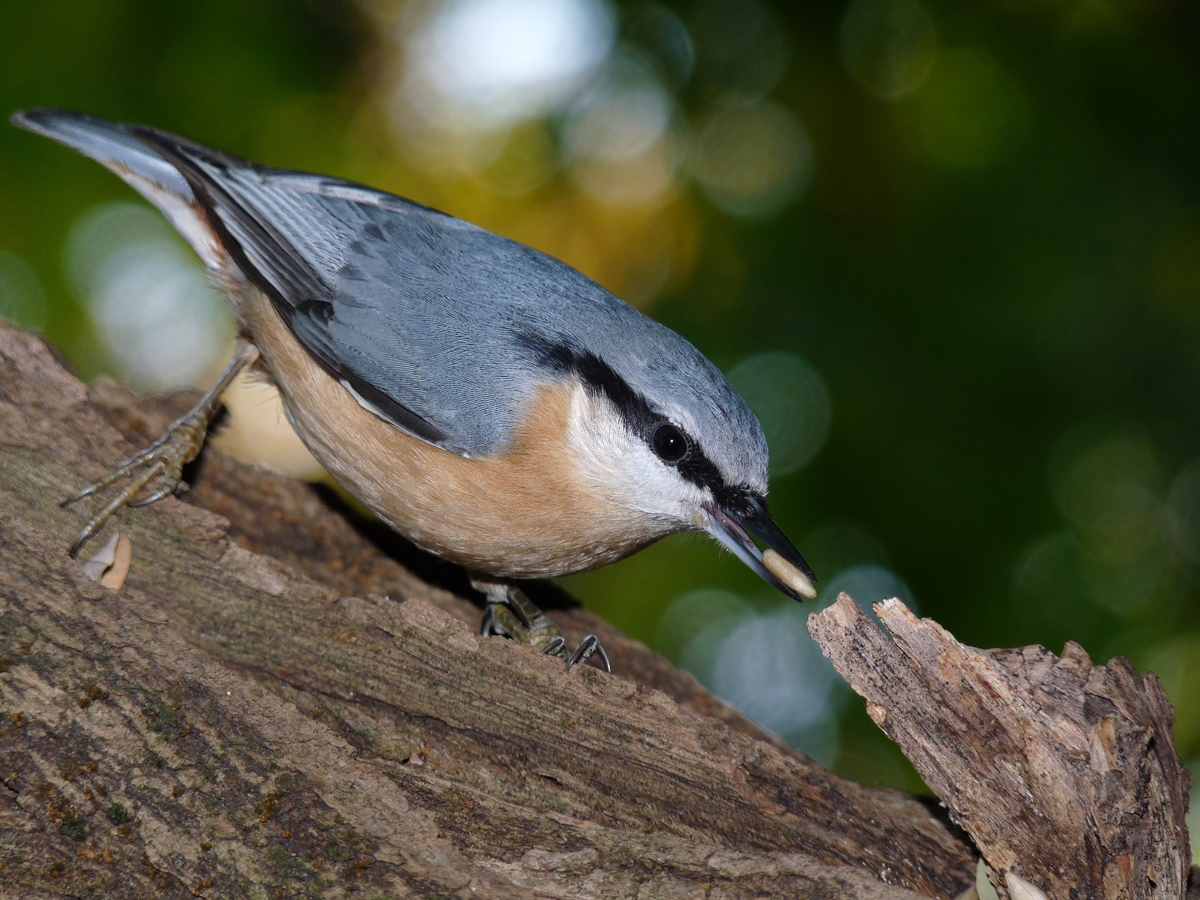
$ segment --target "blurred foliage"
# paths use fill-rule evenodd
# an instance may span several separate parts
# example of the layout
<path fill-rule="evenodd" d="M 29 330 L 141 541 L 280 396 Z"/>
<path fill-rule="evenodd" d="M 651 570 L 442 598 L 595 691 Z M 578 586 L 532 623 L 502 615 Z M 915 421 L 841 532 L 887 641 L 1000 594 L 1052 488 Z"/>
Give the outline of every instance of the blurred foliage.
<path fill-rule="evenodd" d="M 556 71 L 556 90 L 533 91 L 518 72 L 461 69 L 471 59 L 470 0 L 427 2 L 0 0 L 0 110 L 59 104 L 116 119 L 150 123 L 269 164 L 335 173 L 413 197 L 559 255 L 690 338 L 753 397 L 779 453 L 771 507 L 823 580 L 822 604 L 843 584 L 864 604 L 897 592 L 967 642 L 986 647 L 1078 641 L 1098 660 L 1122 654 L 1161 675 L 1177 707 L 1177 739 L 1184 759 L 1200 757 L 1200 123 L 1200 8 L 1183 0 L 991 0 L 970 4 L 909 0 L 798 3 L 721 0 L 581 6 L 595 60 Z M 684 535 L 611 568 L 565 580 L 601 616 L 681 660 L 801 745 L 859 779 L 911 785 L 914 778 L 832 678 L 805 676 L 803 618 L 712 543 Z M 45 331 L 89 377 L 117 361 L 67 260 L 83 217 L 133 194 L 102 168 L 14 128 L 0 128 L 0 313 Z M 493 0 L 491 33 L 547 18 L 533 0 Z M 790 675 L 824 685 L 821 697 L 778 689 Z M 821 730 L 800 710 L 789 733 L 788 703 L 824 710 Z M 730 648 L 756 665 L 730 677 Z"/>

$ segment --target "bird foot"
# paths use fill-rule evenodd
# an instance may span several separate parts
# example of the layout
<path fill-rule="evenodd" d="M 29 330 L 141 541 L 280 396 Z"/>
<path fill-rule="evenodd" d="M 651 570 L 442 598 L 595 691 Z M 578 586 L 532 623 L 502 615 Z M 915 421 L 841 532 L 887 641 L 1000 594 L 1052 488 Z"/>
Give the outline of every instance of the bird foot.
<path fill-rule="evenodd" d="M 481 634 L 485 636 L 498 635 L 529 645 L 544 653 L 564 660 L 568 671 L 577 664 L 583 664 L 595 656 L 606 672 L 612 674 L 611 664 L 607 653 L 596 635 L 587 635 L 573 653 L 568 650 L 565 639 L 556 625 L 517 587 L 509 584 L 476 584 L 486 593 L 488 600 L 481 627 Z"/>
<path fill-rule="evenodd" d="M 108 503 L 87 522 L 69 552 L 73 559 L 85 543 L 102 529 L 120 507 L 140 508 L 154 503 L 179 490 L 182 483 L 182 469 L 199 454 L 207 435 L 209 424 L 220 405 L 220 396 L 240 371 L 258 359 L 258 350 L 245 342 L 240 342 L 234 357 L 221 375 L 191 410 L 172 423 L 164 434 L 144 449 L 126 459 L 106 475 L 62 501 L 60 505 L 65 506 L 105 490 L 124 479 L 129 480 Z"/>
<path fill-rule="evenodd" d="M 164 434 L 147 447 L 123 461 L 108 473 L 62 501 L 60 505 L 65 506 L 105 490 L 124 479 L 129 481 L 86 524 L 70 550 L 71 557 L 75 557 L 86 542 L 101 530 L 114 513 L 122 507 L 138 508 L 149 505 L 177 491 L 181 487 L 183 467 L 198 455 L 207 434 L 208 418 L 198 407 L 172 424 Z"/>

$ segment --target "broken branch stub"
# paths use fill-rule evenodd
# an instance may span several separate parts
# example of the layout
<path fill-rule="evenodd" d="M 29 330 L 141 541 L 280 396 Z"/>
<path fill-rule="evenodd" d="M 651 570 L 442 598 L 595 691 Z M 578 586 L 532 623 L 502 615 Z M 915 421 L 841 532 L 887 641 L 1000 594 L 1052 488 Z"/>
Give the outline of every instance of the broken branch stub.
<path fill-rule="evenodd" d="M 1049 896 L 1093 900 L 1183 898 L 1191 859 L 1185 822 L 1190 778 L 1174 750 L 1171 729 L 1174 712 L 1156 676 L 1140 676 L 1124 657 L 1096 666 L 1079 645 L 1069 642 L 1060 658 L 1040 646 L 988 651 L 965 646 L 933 620 L 919 619 L 897 599 L 874 605 L 890 640 L 845 593 L 835 604 L 809 618 L 809 630 L 842 675 L 867 702 L 868 713 L 899 746 L 983 853 L 998 886 L 1010 871 Z"/>

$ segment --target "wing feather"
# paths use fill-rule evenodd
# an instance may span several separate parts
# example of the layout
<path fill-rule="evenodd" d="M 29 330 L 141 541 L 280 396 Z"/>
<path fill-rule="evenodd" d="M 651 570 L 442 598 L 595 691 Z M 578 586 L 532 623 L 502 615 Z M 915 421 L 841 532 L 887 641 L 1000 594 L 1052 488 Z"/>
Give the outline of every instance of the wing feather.
<path fill-rule="evenodd" d="M 403 387 L 396 384 L 379 385 L 371 379 L 372 366 L 355 345 L 336 340 L 333 325 L 340 309 L 360 305 L 338 291 L 327 273 L 339 257 L 338 244 L 350 244 L 348 228 L 332 229 L 337 241 L 323 245 L 322 222 L 314 222 L 316 238 L 304 242 L 290 225 L 303 221 L 311 214 L 300 192 L 266 182 L 272 171 L 151 128 L 131 126 L 128 131 L 149 145 L 184 174 L 237 263 L 269 297 L 286 324 L 318 362 L 345 385 L 364 408 L 425 441 L 465 454 L 469 451 L 445 431 L 398 399 Z"/>

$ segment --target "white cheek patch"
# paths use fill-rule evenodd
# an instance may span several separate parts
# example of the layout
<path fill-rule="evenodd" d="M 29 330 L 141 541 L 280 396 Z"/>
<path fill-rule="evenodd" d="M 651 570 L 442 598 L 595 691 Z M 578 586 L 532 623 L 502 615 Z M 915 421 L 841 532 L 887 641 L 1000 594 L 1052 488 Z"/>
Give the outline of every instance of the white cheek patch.
<path fill-rule="evenodd" d="M 625 421 L 609 400 L 589 393 L 581 384 L 573 393 L 567 436 L 579 472 L 592 488 L 619 505 L 645 514 L 691 525 L 693 510 L 711 497 L 704 491 L 681 476 L 678 471 L 658 458 L 643 439 L 631 433 Z"/>

